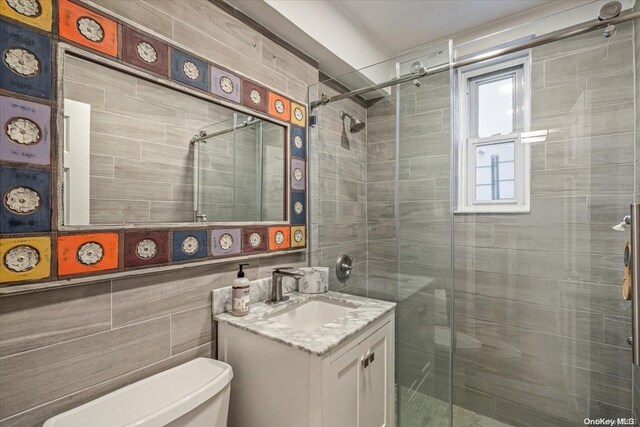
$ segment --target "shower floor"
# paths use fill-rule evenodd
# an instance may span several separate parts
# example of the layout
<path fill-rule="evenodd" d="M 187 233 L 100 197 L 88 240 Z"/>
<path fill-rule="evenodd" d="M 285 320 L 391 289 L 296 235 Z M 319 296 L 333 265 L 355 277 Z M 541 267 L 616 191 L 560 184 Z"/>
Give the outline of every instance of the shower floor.
<path fill-rule="evenodd" d="M 449 424 L 448 416 L 449 408 L 448 402 L 441 400 L 415 392 L 409 393 L 408 389 L 402 387 L 402 399 L 406 404 L 402 405 L 401 412 L 401 422 L 400 427 L 447 427 Z M 509 425 L 485 416 L 479 415 L 474 412 L 454 405 L 453 410 L 454 427 L 510 427 Z"/>

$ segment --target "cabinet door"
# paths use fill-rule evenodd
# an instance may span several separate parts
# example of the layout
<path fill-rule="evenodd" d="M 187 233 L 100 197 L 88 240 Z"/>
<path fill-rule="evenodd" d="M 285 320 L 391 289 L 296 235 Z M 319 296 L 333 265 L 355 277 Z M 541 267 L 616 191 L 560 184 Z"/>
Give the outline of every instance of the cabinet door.
<path fill-rule="evenodd" d="M 391 334 L 391 324 L 387 323 L 361 343 L 360 348 L 364 358 L 368 358 L 369 362 L 366 367 L 362 369 L 362 378 L 363 386 L 361 410 L 361 427 L 391 427 L 391 414 L 393 374 L 390 362 L 391 351 L 393 350 L 390 340 Z"/>
<path fill-rule="evenodd" d="M 329 369 L 330 379 L 330 390 L 331 392 L 329 414 L 330 412 L 331 427 L 359 427 L 363 426 L 361 419 L 362 409 L 361 410 L 362 400 L 363 385 L 362 376 L 363 375 L 361 346 L 357 345 L 331 364 Z"/>

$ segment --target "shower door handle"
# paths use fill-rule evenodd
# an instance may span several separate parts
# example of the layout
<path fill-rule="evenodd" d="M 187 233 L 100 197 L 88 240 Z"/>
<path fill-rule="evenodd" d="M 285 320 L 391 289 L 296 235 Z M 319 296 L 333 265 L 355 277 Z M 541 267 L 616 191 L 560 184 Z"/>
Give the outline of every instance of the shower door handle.
<path fill-rule="evenodd" d="M 631 204 L 631 281 L 632 323 L 632 335 L 631 340 L 633 364 L 640 366 L 640 203 Z"/>

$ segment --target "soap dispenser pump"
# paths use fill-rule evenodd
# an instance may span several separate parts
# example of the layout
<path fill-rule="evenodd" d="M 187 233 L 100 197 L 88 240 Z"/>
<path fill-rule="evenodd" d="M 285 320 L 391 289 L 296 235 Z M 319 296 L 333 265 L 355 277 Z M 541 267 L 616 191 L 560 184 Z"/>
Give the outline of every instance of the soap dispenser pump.
<path fill-rule="evenodd" d="M 232 315 L 239 317 L 249 314 L 250 296 L 250 281 L 245 276 L 243 269 L 244 266 L 250 265 L 246 263 L 240 263 L 237 277 L 234 281 L 232 287 Z"/>

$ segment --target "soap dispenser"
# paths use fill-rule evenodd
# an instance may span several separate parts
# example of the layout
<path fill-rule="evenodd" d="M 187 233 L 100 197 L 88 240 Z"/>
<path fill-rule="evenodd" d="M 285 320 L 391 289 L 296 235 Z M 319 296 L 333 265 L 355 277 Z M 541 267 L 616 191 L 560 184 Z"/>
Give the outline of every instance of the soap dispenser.
<path fill-rule="evenodd" d="M 239 317 L 249 314 L 250 294 L 250 281 L 245 276 L 243 269 L 244 266 L 250 265 L 246 263 L 240 263 L 237 277 L 234 281 L 232 287 L 232 315 Z"/>

